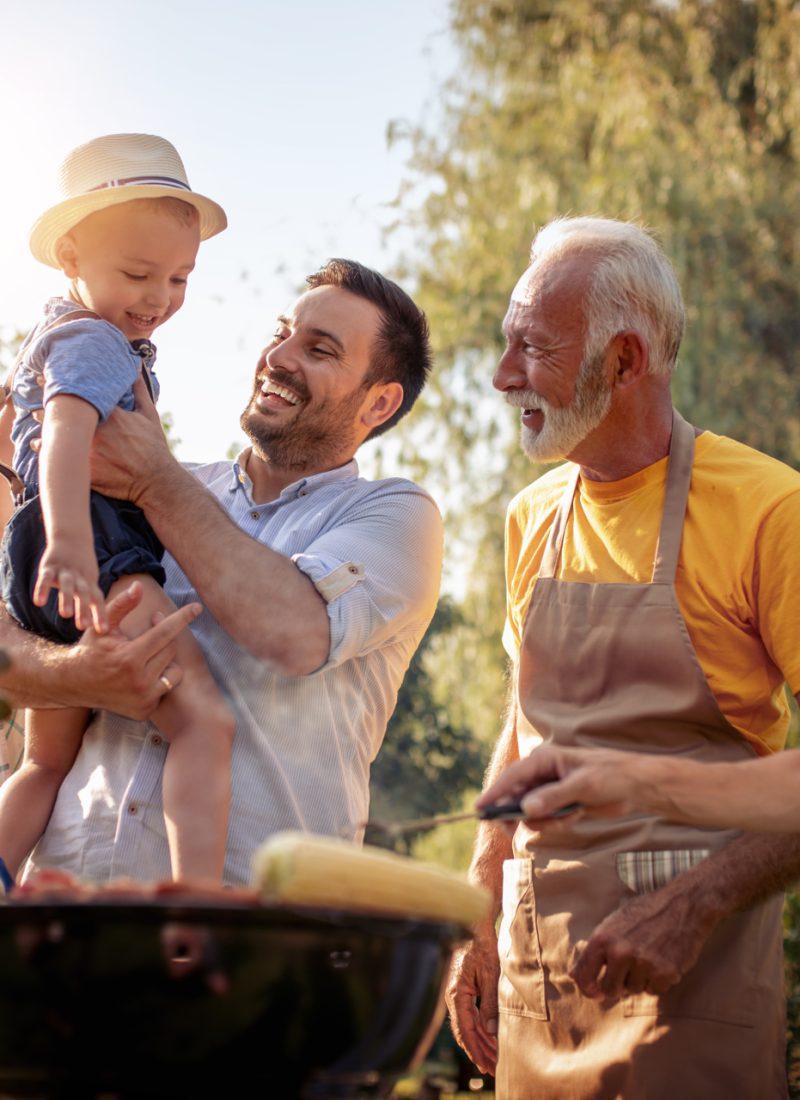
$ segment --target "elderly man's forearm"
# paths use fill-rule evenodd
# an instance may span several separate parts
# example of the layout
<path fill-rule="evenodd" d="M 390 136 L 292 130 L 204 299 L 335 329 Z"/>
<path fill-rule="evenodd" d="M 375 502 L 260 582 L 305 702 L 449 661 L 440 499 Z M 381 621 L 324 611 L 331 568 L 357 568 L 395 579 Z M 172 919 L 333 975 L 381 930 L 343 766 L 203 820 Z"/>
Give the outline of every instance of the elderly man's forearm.
<path fill-rule="evenodd" d="M 489 919 L 493 925 L 496 914 L 500 911 L 502 902 L 502 877 L 504 861 L 513 857 L 513 849 L 510 835 L 505 826 L 495 822 L 484 822 L 479 826 L 470 868 L 470 879 L 490 891 L 497 904 Z M 507 701 L 505 721 L 485 774 L 484 788 L 490 786 L 509 765 L 518 759 L 515 701 L 513 695 L 516 673 L 513 674 L 511 692 Z"/>
<path fill-rule="evenodd" d="M 780 893 L 800 877 L 800 834 L 744 834 L 674 880 L 665 889 L 690 896 L 699 921 L 707 921 L 714 925 L 731 914 L 747 909 Z"/>

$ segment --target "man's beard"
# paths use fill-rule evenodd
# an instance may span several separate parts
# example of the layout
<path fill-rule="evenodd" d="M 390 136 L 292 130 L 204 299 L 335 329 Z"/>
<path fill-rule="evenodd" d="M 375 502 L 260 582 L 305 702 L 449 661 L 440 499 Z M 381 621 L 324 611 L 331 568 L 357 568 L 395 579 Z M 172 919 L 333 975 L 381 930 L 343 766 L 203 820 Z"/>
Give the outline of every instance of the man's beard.
<path fill-rule="evenodd" d="M 355 415 L 364 398 L 363 386 L 338 401 L 322 400 L 313 410 L 304 404 L 289 422 L 275 424 L 269 416 L 261 413 L 254 407 L 253 402 L 262 385 L 257 381 L 253 397 L 240 417 L 240 426 L 252 443 L 255 454 L 280 469 L 316 472 L 328 469 L 341 463 L 341 455 L 352 456 L 356 449 Z"/>
<path fill-rule="evenodd" d="M 543 427 L 537 431 L 522 423 L 519 440 L 525 453 L 532 461 L 545 462 L 565 460 L 605 418 L 610 408 L 612 392 L 604 373 L 604 352 L 585 359 L 579 371 L 573 397 L 569 405 L 563 408 L 554 407 L 533 390 L 514 391 L 506 395 L 509 403 L 517 407 L 537 407 L 544 413 Z"/>

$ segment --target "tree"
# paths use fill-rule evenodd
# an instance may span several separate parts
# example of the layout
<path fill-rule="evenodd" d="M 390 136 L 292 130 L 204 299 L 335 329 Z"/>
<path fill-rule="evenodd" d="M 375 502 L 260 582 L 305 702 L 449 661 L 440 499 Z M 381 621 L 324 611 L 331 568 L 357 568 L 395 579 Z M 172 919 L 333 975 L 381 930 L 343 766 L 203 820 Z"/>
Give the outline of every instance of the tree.
<path fill-rule="evenodd" d="M 461 618 L 452 601 L 445 599 L 440 602 L 431 624 L 415 654 L 399 691 L 397 706 L 388 726 L 385 740 L 373 766 L 371 781 L 371 816 L 378 820 L 398 820 L 429 816 L 449 811 L 460 805 L 465 789 L 479 790 L 484 766 L 480 744 L 472 729 L 460 723 L 458 713 L 447 693 L 437 692 L 429 668 L 430 658 Z M 383 838 L 377 836 L 369 838 L 379 843 Z"/>
<path fill-rule="evenodd" d="M 800 332 L 800 260 L 796 212 L 800 195 L 797 125 L 800 117 L 800 12 L 790 0 L 453 0 L 452 30 L 462 55 L 457 74 L 444 89 L 441 124 L 405 135 L 411 144 L 410 177 L 398 201 L 399 218 L 415 229 L 416 246 L 403 265 L 431 319 L 439 364 L 422 412 L 413 423 L 418 432 L 444 434 L 451 454 L 443 481 L 450 492 L 477 456 L 488 465 L 484 499 L 490 499 L 505 479 L 521 486 L 531 475 L 515 446 L 490 459 L 509 433 L 497 427 L 501 404 L 482 412 L 500 346 L 499 329 L 510 291 L 523 268 L 534 227 L 560 214 L 594 212 L 641 221 L 655 228 L 677 269 L 689 307 L 688 331 L 676 380 L 678 402 L 699 423 L 725 431 L 791 462 L 800 456 L 797 349 Z M 428 192 L 420 204 L 416 185 L 423 180 Z M 395 126 L 390 139 L 404 137 Z"/>

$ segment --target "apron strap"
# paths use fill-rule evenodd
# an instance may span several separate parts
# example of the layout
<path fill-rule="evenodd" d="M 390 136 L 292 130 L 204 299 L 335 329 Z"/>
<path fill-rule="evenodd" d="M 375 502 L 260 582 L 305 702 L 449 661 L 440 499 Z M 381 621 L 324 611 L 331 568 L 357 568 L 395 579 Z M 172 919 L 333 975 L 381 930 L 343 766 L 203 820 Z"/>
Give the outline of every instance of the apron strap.
<path fill-rule="evenodd" d="M 560 502 L 553 522 L 543 556 L 538 576 L 542 578 L 554 578 L 561 554 L 562 546 L 570 513 L 580 477 L 580 466 L 575 464 Z"/>
<path fill-rule="evenodd" d="M 665 499 L 652 579 L 655 584 L 674 584 L 679 557 L 693 465 L 695 442 L 694 428 L 681 417 L 677 410 L 673 409 L 673 425 L 670 446 Z"/>
<path fill-rule="evenodd" d="M 673 408 L 673 421 L 670 445 L 665 499 L 652 577 L 652 583 L 672 584 L 676 574 L 693 463 L 695 438 L 694 429 Z M 538 577 L 543 578 L 555 578 L 569 517 L 580 478 L 580 467 L 576 464 L 570 476 L 553 521 L 543 555 Z"/>

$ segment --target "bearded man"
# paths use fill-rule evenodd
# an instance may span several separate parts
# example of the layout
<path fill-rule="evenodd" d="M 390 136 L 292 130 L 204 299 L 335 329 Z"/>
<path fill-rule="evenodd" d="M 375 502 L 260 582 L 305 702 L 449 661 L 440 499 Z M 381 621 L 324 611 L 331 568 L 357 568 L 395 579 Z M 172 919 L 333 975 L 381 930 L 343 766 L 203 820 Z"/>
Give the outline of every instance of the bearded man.
<path fill-rule="evenodd" d="M 503 640 L 515 669 L 508 718 L 489 769 L 487 798 L 524 792 L 505 768 L 537 745 L 617 748 L 700 761 L 743 761 L 781 749 L 789 724 L 783 684 L 800 691 L 800 552 L 800 474 L 736 442 L 688 425 L 672 407 L 670 380 L 684 329 L 684 310 L 675 274 L 658 244 L 637 226 L 605 219 L 562 219 L 543 229 L 534 241 L 530 266 L 515 287 L 504 323 L 507 344 L 493 383 L 521 413 L 521 446 L 537 463 L 569 459 L 522 491 L 510 505 L 506 531 L 507 616 Z M 455 960 L 447 998 L 456 1036 L 482 1071 L 494 1073 L 500 1100 L 672 1100 L 676 1097 L 751 1100 L 785 1097 L 781 900 L 775 893 L 800 870 L 798 837 L 767 838 L 674 824 L 647 813 L 601 820 L 575 809 L 550 823 L 482 824 L 471 869 L 474 879 L 491 890 L 504 917 L 497 936 L 493 916 Z"/>
<path fill-rule="evenodd" d="M 279 321 L 257 364 L 253 391 L 240 421 L 252 444 L 236 460 L 184 468 L 169 453 L 151 403 L 143 397 L 136 412 L 114 414 L 98 436 L 94 482 L 105 493 L 139 503 L 166 549 L 167 591 L 180 609 L 201 602 L 205 608 L 192 629 L 236 718 L 231 775 L 231 807 L 224 880 L 232 884 L 248 882 L 252 852 L 271 833 L 284 828 L 357 839 L 368 812 L 368 780 L 406 668 L 435 610 L 441 569 L 442 525 L 436 505 L 420 488 L 403 478 L 369 481 L 359 477 L 354 454 L 361 443 L 389 428 L 413 406 L 431 366 L 426 317 L 398 286 L 354 261 L 333 260 L 307 280 L 309 288 Z M 61 789 L 48 829 L 29 861 L 29 869 L 56 866 L 97 883 L 121 876 L 151 881 L 170 877 L 161 803 L 161 775 L 167 746 L 154 726 L 101 710 L 87 731 L 76 763 Z M 52 705 L 74 695 L 66 654 L 50 652 L 44 660 L 37 638 L 35 652 L 17 693 L 21 703 Z M 139 680 L 169 688 L 176 675 L 163 622 L 137 652 Z M 105 671 L 118 641 L 97 638 L 79 658 L 82 685 L 96 651 Z M 5 622 L 2 641 L 15 643 Z"/>

